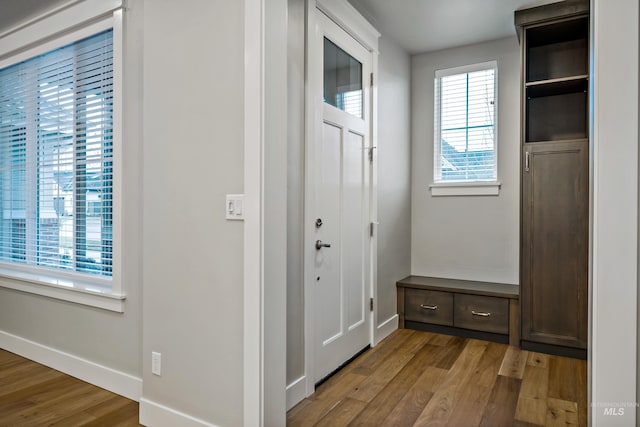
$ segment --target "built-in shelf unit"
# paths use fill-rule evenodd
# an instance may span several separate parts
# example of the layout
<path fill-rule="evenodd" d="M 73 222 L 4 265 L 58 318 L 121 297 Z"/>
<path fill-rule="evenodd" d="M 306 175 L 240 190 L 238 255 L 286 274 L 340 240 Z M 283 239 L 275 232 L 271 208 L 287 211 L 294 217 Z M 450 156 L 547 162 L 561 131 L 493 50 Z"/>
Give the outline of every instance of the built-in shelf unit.
<path fill-rule="evenodd" d="M 515 21 L 521 45 L 522 70 L 521 171 L 521 263 L 520 267 L 521 343 L 523 348 L 578 357 L 586 357 L 587 336 L 589 185 L 589 7 L 587 1 L 569 0 L 515 12 Z"/>

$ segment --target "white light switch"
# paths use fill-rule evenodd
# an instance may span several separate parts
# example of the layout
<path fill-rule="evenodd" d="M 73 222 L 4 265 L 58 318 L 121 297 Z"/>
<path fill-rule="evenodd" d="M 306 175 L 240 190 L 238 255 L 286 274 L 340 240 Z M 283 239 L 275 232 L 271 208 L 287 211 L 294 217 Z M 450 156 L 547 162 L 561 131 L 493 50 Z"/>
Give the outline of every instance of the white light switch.
<path fill-rule="evenodd" d="M 230 194 L 226 196 L 226 219 L 231 220 L 244 220 L 244 194 Z"/>
<path fill-rule="evenodd" d="M 152 352 L 152 374 L 159 376 L 161 376 L 161 370 L 162 372 L 161 365 L 161 353 L 157 352 Z"/>

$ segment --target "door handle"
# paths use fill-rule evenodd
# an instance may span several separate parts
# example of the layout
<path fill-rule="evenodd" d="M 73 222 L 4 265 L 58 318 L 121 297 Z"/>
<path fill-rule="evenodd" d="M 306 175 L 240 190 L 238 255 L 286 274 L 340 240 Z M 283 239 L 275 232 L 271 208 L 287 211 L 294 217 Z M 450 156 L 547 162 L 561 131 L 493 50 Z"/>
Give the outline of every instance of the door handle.
<path fill-rule="evenodd" d="M 530 167 L 530 154 L 527 150 L 525 153 L 525 171 L 528 172 L 529 172 Z"/>
<path fill-rule="evenodd" d="M 323 243 L 321 240 L 317 240 L 315 244 L 315 247 L 318 251 L 319 250 L 324 247 L 326 248 L 330 248 L 331 246 L 331 245 L 327 243 Z"/>

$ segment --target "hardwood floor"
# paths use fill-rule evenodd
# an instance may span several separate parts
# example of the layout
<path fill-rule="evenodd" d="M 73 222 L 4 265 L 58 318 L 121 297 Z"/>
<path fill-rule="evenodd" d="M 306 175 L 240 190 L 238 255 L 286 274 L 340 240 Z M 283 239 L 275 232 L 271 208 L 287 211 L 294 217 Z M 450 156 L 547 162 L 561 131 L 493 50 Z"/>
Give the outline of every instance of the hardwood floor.
<path fill-rule="evenodd" d="M 138 426 L 138 403 L 11 353 L 0 349 L 0 426 L 88 426 L 119 427 Z"/>
<path fill-rule="evenodd" d="M 450 426 L 473 427 L 587 425 L 587 367 L 584 361 L 524 351 L 504 344 L 440 335 L 400 328 L 377 346 L 359 357 L 319 387 L 314 394 L 289 411 L 287 418 L 287 426 Z"/>

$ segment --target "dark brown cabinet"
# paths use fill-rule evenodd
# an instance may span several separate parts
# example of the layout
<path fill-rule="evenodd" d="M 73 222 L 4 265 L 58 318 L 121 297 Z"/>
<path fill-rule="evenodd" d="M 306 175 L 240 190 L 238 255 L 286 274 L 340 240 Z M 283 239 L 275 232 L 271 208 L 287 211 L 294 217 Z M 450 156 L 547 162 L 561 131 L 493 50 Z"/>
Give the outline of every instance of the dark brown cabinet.
<path fill-rule="evenodd" d="M 522 221 L 521 286 L 522 340 L 585 349 L 587 341 L 588 201 L 588 141 L 582 140 L 569 142 L 536 144 L 525 146 L 525 155 L 529 159 L 522 176 Z"/>
<path fill-rule="evenodd" d="M 522 52 L 521 233 L 521 345 L 525 348 L 582 357 L 586 356 L 588 313 L 589 152 L 589 117 L 588 113 L 589 15 L 587 2 L 567 1 L 559 3 L 516 12 L 515 18 L 519 33 Z"/>

